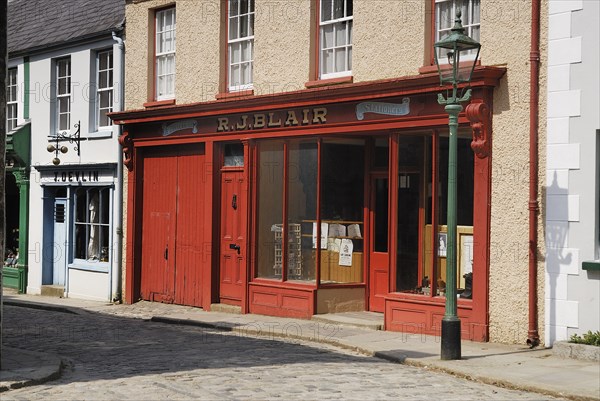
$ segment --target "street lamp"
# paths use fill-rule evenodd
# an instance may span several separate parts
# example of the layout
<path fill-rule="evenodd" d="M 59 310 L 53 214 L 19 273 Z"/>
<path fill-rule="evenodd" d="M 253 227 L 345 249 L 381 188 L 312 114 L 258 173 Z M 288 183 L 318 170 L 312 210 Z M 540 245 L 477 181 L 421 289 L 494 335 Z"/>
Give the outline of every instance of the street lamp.
<path fill-rule="evenodd" d="M 449 135 L 447 221 L 447 248 L 445 313 L 442 320 L 441 343 L 441 360 L 452 360 L 461 358 L 461 324 L 457 314 L 457 265 L 456 241 L 457 191 L 457 150 L 458 116 L 463 109 L 460 103 L 468 101 L 471 96 L 471 89 L 463 90 L 458 95 L 458 85 L 462 83 L 469 84 L 471 76 L 478 58 L 481 44 L 465 35 L 461 22 L 461 13 L 459 9 L 456 14 L 455 24 L 448 36 L 434 44 L 434 56 L 440 78 L 440 85 L 452 84 L 452 93 L 448 90 L 446 99 L 442 94 L 438 94 L 438 103 L 446 106 L 445 110 L 449 115 Z"/>

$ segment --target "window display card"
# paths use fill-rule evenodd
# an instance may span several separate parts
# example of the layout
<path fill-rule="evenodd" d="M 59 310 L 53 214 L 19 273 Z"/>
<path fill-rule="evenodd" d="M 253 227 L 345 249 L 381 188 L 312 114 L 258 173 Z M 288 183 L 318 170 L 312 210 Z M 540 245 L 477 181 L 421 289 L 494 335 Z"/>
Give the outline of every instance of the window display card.
<path fill-rule="evenodd" d="M 361 233 L 360 226 L 357 224 L 352 224 L 348 226 L 348 236 L 354 238 L 362 238 Z"/>
<path fill-rule="evenodd" d="M 329 232 L 328 236 L 331 237 L 345 237 L 346 235 L 346 228 L 344 225 L 340 224 L 333 223 L 329 225 Z"/>
<path fill-rule="evenodd" d="M 323 249 L 327 249 L 327 241 L 329 228 L 329 224 L 327 223 L 321 223 L 321 233 L 320 248 Z M 313 249 L 316 249 L 317 239 L 316 241 L 317 233 L 317 224 L 313 222 L 313 228 L 312 239 Z"/>
<path fill-rule="evenodd" d="M 352 266 L 353 250 L 353 243 L 351 239 L 342 239 L 341 242 L 339 258 L 339 266 Z"/>

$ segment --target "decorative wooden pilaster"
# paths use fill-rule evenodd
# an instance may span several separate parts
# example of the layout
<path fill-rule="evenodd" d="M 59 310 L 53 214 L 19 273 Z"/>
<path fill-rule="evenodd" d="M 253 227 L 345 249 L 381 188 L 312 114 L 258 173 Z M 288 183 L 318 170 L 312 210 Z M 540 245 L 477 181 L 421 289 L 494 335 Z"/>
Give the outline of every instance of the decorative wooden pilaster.
<path fill-rule="evenodd" d="M 29 208 L 29 188 L 30 184 L 29 175 L 29 170 L 26 168 L 19 168 L 11 171 L 15 178 L 17 186 L 19 189 L 19 244 L 17 266 L 21 271 L 18 273 L 23 276 L 19 278 L 19 293 L 25 293 L 27 284 L 28 254 L 28 234 L 29 228 L 28 224 Z"/>

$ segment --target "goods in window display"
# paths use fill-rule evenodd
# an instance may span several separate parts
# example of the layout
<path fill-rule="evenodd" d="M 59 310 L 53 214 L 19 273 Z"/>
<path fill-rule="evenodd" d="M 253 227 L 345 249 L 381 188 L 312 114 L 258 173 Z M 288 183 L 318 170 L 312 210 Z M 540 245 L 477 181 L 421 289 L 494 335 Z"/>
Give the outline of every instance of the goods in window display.
<path fill-rule="evenodd" d="M 288 224 L 288 244 L 287 248 L 288 256 L 288 263 L 287 267 L 288 275 L 288 279 L 302 279 L 302 257 L 301 234 L 301 224 Z M 274 242 L 275 262 L 273 268 L 275 278 L 276 277 L 281 277 L 282 273 L 283 252 L 282 247 L 282 242 L 283 226 L 280 224 L 276 224 L 271 227 L 271 229 L 274 233 Z"/>

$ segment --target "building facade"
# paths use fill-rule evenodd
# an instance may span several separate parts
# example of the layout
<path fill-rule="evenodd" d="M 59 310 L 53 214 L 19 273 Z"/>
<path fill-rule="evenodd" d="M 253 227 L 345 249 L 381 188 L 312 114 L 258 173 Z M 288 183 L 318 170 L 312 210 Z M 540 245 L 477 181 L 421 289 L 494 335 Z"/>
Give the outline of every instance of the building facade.
<path fill-rule="evenodd" d="M 547 209 L 545 228 L 547 240 L 546 267 L 546 331 L 548 335 L 548 343 L 569 339 L 571 335 L 600 330 L 600 183 L 600 120 L 598 112 L 600 105 L 599 51 L 600 47 L 600 33 L 596 22 L 600 13 L 600 5 L 594 1 L 577 1 L 571 2 L 549 1 L 548 116 L 547 149 L 548 159 L 546 199 Z"/>
<path fill-rule="evenodd" d="M 127 1 L 126 111 L 110 115 L 124 129 L 121 138 L 126 168 L 126 301 L 142 299 L 211 308 L 220 303 L 238 307 L 242 312 L 308 318 L 315 314 L 366 310 L 384 313 L 385 329 L 439 335 L 445 300 L 448 116 L 437 102 L 439 79 L 433 60 L 433 43 L 443 37 L 452 26 L 459 7 L 467 34 L 483 44 L 471 85 L 473 99 L 459 118 L 458 237 L 458 306 L 463 338 L 479 341 L 524 342 L 532 328 L 528 306 L 534 303 L 535 331 L 543 339 L 544 262 L 536 259 L 545 249 L 542 221 L 536 214 L 530 219 L 530 94 L 540 94 L 536 119 L 546 120 L 545 71 L 530 89 L 531 32 L 541 33 L 541 47 L 534 49 L 538 61 L 546 62 L 547 4 L 541 1 L 536 24 L 531 4 L 525 2 L 465 1 L 444 0 L 386 1 L 342 0 L 262 1 Z M 534 193 L 542 195 L 545 172 L 545 125 L 539 128 L 539 169 L 534 172 Z M 538 236 L 533 262 L 529 256 L 531 230 Z M 527 286 L 532 272 L 533 292 Z"/>
<path fill-rule="evenodd" d="M 28 225 L 18 231 L 28 246 L 18 254 L 28 267 L 26 291 L 30 293 L 107 300 L 120 297 L 119 283 L 121 194 L 120 173 L 119 129 L 106 115 L 122 108 L 124 2 L 116 0 L 102 2 L 78 1 L 55 3 L 11 0 L 8 11 L 9 75 L 14 74 L 15 90 L 16 126 L 27 126 L 31 134 L 30 165 L 26 166 L 23 180 L 29 183 Z"/>

